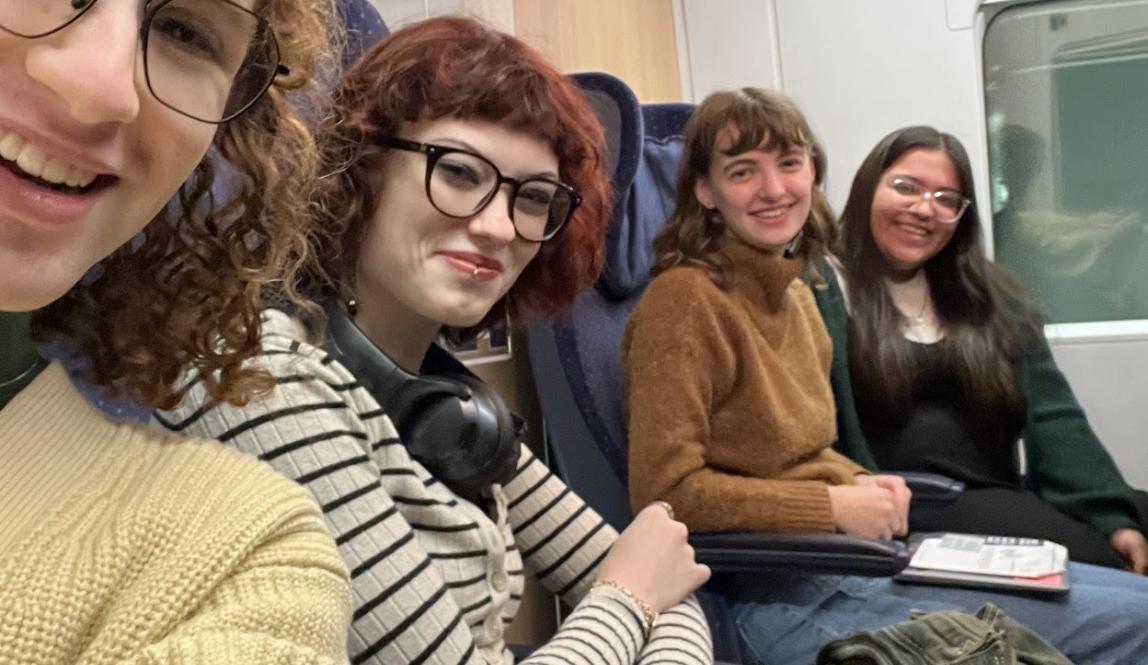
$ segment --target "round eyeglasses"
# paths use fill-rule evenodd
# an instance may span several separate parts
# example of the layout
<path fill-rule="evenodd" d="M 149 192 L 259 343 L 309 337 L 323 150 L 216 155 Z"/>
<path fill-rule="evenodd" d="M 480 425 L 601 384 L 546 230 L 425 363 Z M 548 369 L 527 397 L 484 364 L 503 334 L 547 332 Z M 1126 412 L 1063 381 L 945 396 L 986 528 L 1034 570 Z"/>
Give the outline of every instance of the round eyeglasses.
<path fill-rule="evenodd" d="M 415 142 L 393 137 L 385 137 L 377 141 L 382 145 L 401 150 L 420 153 L 426 157 L 425 189 L 429 201 L 441 214 L 456 218 L 469 218 L 487 207 L 504 183 L 511 186 L 508 213 L 517 235 L 528 242 L 543 242 L 556 236 L 569 220 L 582 200 L 572 186 L 542 177 L 519 179 L 503 176 L 496 166 L 483 156 L 458 148 Z"/>
<path fill-rule="evenodd" d="M 910 178 L 899 176 L 894 176 L 888 180 L 889 187 L 904 200 L 906 206 L 915 204 L 919 200 L 932 200 L 937 221 L 948 224 L 957 222 L 971 203 L 970 199 L 955 191 L 946 189 L 931 191 L 918 182 Z"/>
<path fill-rule="evenodd" d="M 152 95 L 164 105 L 181 114 L 209 124 L 222 124 L 242 114 L 264 94 L 277 75 L 289 73 L 281 64 L 277 42 L 268 22 L 252 11 L 229 0 L 156 0 L 145 7 L 139 34 L 147 86 Z M 26 0 L 0 0 L 0 30 L 28 39 L 42 38 L 65 28 L 86 14 L 99 0 L 60 0 L 30 2 Z"/>

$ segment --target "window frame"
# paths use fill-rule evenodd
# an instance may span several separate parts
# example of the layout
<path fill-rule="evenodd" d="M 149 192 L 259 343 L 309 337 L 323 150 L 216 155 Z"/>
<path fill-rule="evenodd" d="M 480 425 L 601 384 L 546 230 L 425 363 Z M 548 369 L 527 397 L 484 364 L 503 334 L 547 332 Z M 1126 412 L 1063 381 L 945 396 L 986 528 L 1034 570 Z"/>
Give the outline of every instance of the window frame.
<path fill-rule="evenodd" d="M 978 198 L 979 212 L 985 228 L 982 242 L 987 255 L 995 261 L 995 244 L 994 235 L 995 220 L 992 208 L 992 175 L 989 160 L 990 137 L 988 127 L 988 109 L 986 93 L 988 78 L 988 67 L 985 50 L 989 31 L 997 18 L 1005 12 L 1022 6 L 1053 5 L 1073 0 L 976 0 L 975 13 L 976 53 L 979 76 L 978 93 L 981 113 L 979 119 L 985 142 L 981 166 L 982 174 L 977 180 L 977 188 L 984 194 Z M 1056 345 L 1073 344 L 1092 344 L 1098 342 L 1140 342 L 1148 340 L 1148 317 L 1139 319 L 1051 323 L 1044 326 L 1045 337 Z"/>

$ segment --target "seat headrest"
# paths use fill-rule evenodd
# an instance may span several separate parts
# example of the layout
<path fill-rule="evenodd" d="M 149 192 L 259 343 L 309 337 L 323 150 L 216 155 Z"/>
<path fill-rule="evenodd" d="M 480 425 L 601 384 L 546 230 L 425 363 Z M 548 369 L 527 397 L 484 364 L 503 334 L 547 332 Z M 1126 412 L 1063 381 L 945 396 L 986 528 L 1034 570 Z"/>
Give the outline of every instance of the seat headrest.
<path fill-rule="evenodd" d="M 347 67 L 354 62 L 377 42 L 390 33 L 377 10 L 368 0 L 340 0 L 338 6 L 346 27 L 346 36 L 341 55 L 343 66 Z"/>
<path fill-rule="evenodd" d="M 638 167 L 638 156 L 643 135 L 641 106 L 632 90 L 621 80 L 609 74 L 598 72 L 573 73 L 571 77 L 580 88 L 592 107 L 604 131 L 612 184 L 616 193 L 628 190 Z"/>
<path fill-rule="evenodd" d="M 572 76 L 587 96 L 605 130 L 615 196 L 615 203 L 606 243 L 607 265 L 596 287 L 607 297 L 624 299 L 642 291 L 650 279 L 649 272 L 653 262 L 653 240 L 674 209 L 677 174 L 683 151 L 681 133 L 694 108 L 692 104 L 678 103 L 641 105 L 629 87 L 616 77 L 602 73 L 580 73 Z"/>

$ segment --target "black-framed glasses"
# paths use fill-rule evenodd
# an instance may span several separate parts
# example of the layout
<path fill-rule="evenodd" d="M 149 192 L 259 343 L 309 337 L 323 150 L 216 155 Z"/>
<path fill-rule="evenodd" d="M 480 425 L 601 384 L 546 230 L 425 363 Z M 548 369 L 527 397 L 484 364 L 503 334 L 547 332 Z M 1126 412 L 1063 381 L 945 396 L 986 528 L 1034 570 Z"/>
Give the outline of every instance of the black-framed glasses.
<path fill-rule="evenodd" d="M 477 214 L 488 206 L 503 183 L 510 185 L 508 214 L 518 236 L 530 242 L 543 242 L 556 236 L 567 223 L 582 200 L 571 186 L 543 177 L 519 179 L 503 176 L 496 166 L 485 157 L 463 149 L 406 140 L 394 137 L 382 137 L 377 143 L 391 148 L 424 154 L 426 161 L 425 190 L 429 201 L 440 213 L 453 218 L 467 218 Z"/>
<path fill-rule="evenodd" d="M 268 22 L 252 11 L 229 0 L 155 0 L 145 6 L 139 34 L 147 86 L 152 95 L 164 105 L 181 114 L 209 124 L 222 124 L 240 115 L 262 97 L 277 76 L 289 72 L 281 64 L 277 40 Z M 0 30 L 28 39 L 41 38 L 62 30 L 78 20 L 97 4 L 98 0 L 0 0 Z"/>
<path fill-rule="evenodd" d="M 957 222 L 971 203 L 970 199 L 955 191 L 947 189 L 942 189 L 930 191 L 922 184 L 913 179 L 901 176 L 893 176 L 888 181 L 888 185 L 894 192 L 902 197 L 907 205 L 912 205 L 920 199 L 932 200 L 937 221 L 948 224 Z"/>

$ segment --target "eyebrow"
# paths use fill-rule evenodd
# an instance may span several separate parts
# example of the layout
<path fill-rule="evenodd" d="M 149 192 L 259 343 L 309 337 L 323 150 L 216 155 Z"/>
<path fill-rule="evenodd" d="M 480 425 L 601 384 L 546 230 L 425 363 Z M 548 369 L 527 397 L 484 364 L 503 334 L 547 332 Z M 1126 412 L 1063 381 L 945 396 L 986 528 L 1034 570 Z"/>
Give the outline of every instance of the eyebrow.
<path fill-rule="evenodd" d="M 726 170 L 730 167 L 745 164 L 752 165 L 756 165 L 755 161 L 749 157 L 740 157 L 751 152 L 759 152 L 765 154 L 772 152 L 759 147 L 738 154 L 737 158 L 722 153 L 723 157 L 732 160 L 721 166 L 722 170 Z M 799 146 L 793 146 L 785 150 L 778 151 L 779 158 L 783 158 L 806 153 L 805 147 Z"/>
<path fill-rule="evenodd" d="M 756 162 L 750 158 L 739 157 L 734 159 L 733 160 L 722 165 L 722 170 L 724 171 L 733 167 L 745 165 L 755 166 Z"/>
<path fill-rule="evenodd" d="M 432 137 L 431 139 L 422 142 L 437 144 L 460 148 L 484 156 L 476 147 L 465 141 L 447 137 L 436 138 Z"/>
<path fill-rule="evenodd" d="M 462 140 L 447 137 L 439 138 L 433 138 L 422 142 L 442 145 L 450 147 L 457 147 L 480 156 L 494 164 L 493 160 L 483 152 L 467 142 Z M 542 178 L 557 181 L 559 180 L 559 175 L 551 171 L 539 171 L 541 172 L 529 173 L 518 176 L 514 176 L 516 180 L 526 180 Z M 503 169 L 496 164 L 495 165 L 501 174 Z"/>
<path fill-rule="evenodd" d="M 906 174 L 893 174 L 892 178 L 906 180 L 925 188 L 929 188 L 931 187 L 919 179 Z M 942 187 L 935 188 L 931 188 L 935 191 L 942 191 L 951 192 L 959 195 L 964 196 L 963 192 L 960 188 Z"/>

